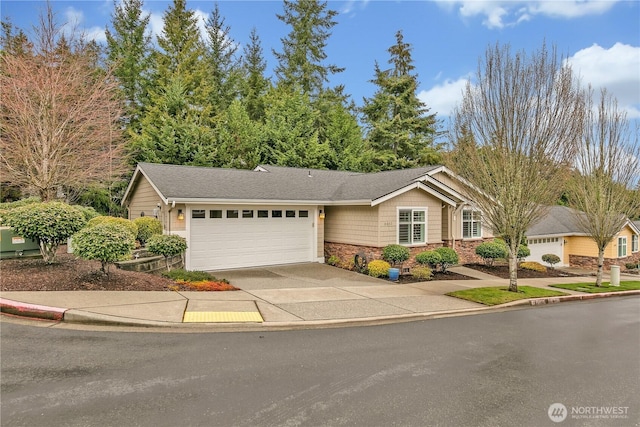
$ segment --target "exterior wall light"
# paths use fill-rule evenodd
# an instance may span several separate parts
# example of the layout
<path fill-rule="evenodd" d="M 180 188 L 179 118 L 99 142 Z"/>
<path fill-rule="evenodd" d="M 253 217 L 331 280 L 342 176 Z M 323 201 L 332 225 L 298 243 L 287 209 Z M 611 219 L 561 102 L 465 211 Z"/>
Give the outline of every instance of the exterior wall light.
<path fill-rule="evenodd" d="M 319 218 L 321 219 L 325 219 L 325 214 L 323 210 L 321 209 L 319 212 Z"/>
<path fill-rule="evenodd" d="M 182 209 L 178 209 L 177 218 L 179 220 L 184 220 L 184 214 Z"/>

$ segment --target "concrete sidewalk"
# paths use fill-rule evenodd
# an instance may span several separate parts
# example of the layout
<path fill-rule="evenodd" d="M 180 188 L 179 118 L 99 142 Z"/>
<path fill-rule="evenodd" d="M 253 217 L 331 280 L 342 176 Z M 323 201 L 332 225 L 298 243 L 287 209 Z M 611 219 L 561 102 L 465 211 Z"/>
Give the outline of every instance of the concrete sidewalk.
<path fill-rule="evenodd" d="M 604 297 L 610 294 L 590 294 L 568 291 L 569 297 L 519 301 L 514 303 L 491 307 L 447 296 L 448 292 L 476 287 L 508 285 L 508 280 L 498 278 L 463 267 L 454 267 L 449 270 L 476 278 L 476 280 L 433 281 L 401 285 L 320 264 L 302 264 L 291 266 L 280 266 L 256 269 L 215 272 L 216 276 L 225 278 L 242 290 L 222 292 L 141 292 L 132 291 L 3 292 L 0 299 L 1 312 L 24 316 L 76 323 L 153 327 L 190 327 L 206 325 L 211 326 L 269 329 L 285 329 L 357 324 L 367 324 L 477 313 L 514 306 Z M 552 284 L 565 283 L 594 282 L 593 276 L 544 279 L 519 279 L 519 284 L 546 288 Z M 640 291 L 613 292 L 611 295 L 639 295 Z"/>

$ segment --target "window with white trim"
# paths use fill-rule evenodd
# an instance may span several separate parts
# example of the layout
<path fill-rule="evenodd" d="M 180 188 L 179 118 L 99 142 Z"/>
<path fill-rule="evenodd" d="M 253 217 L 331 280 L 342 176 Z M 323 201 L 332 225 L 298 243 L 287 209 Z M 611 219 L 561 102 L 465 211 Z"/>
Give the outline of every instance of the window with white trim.
<path fill-rule="evenodd" d="M 399 209 L 398 214 L 398 244 L 411 244 L 426 243 L 426 209 L 422 209 Z"/>
<path fill-rule="evenodd" d="M 631 242 L 632 249 L 632 253 L 638 252 L 639 250 L 639 240 L 638 242 L 639 237 L 637 234 L 633 234 L 632 237 L 632 244 Z"/>
<path fill-rule="evenodd" d="M 627 255 L 627 238 L 625 237 L 619 237 L 618 240 L 618 257 L 626 257 Z"/>
<path fill-rule="evenodd" d="M 462 214 L 462 235 L 463 239 L 480 238 L 482 237 L 481 212 L 477 210 L 469 209 L 463 209 Z"/>

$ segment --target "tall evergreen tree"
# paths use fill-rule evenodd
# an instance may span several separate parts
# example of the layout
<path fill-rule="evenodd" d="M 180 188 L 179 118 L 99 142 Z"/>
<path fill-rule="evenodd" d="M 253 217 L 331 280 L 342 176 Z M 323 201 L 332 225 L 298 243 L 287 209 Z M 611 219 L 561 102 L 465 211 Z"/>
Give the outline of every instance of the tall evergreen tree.
<path fill-rule="evenodd" d="M 221 141 L 220 146 L 219 155 L 217 156 L 218 166 L 245 169 L 252 169 L 256 166 L 261 163 L 263 156 L 263 137 L 262 139 L 263 126 L 262 122 L 258 122 L 251 119 L 243 103 L 239 100 L 234 100 L 228 108 L 224 111 L 217 130 L 219 137 Z"/>
<path fill-rule="evenodd" d="M 279 63 L 275 70 L 279 82 L 289 86 L 296 84 L 300 86 L 303 92 L 313 98 L 318 95 L 328 80 L 329 75 L 344 71 L 334 65 L 324 65 L 323 62 L 327 57 L 325 50 L 327 40 L 331 35 L 330 30 L 337 24 L 333 19 L 337 12 L 326 8 L 328 3 L 317 0 L 304 0 L 298 1 L 284 0 L 284 14 L 277 14 L 278 19 L 292 28 L 286 38 L 281 39 L 283 52 L 272 51 Z"/>
<path fill-rule="evenodd" d="M 255 121 L 262 121 L 264 118 L 264 97 L 270 86 L 270 82 L 264 75 L 267 66 L 264 58 L 260 40 L 255 27 L 251 31 L 249 44 L 245 45 L 242 62 L 243 82 L 241 86 L 241 95 L 250 118 Z"/>
<path fill-rule="evenodd" d="M 164 24 L 162 34 L 157 38 L 160 49 L 153 52 L 152 88 L 149 92 L 149 106 L 141 122 L 141 133 L 132 137 L 131 147 L 135 161 L 147 161 L 180 164 L 212 165 L 215 152 L 215 140 L 211 127 L 212 108 L 210 104 L 211 89 L 208 83 L 204 44 L 200 36 L 197 19 L 193 11 L 186 9 L 186 0 L 175 0 L 164 15 Z"/>
<path fill-rule="evenodd" d="M 434 114 L 428 114 L 429 109 L 417 96 L 418 81 L 411 55 L 411 45 L 404 42 L 402 31 L 397 31 L 396 36 L 396 44 L 389 48 L 391 69 L 382 70 L 376 62 L 375 69 L 375 78 L 371 81 L 379 87 L 372 98 L 366 98 L 362 109 L 367 130 L 367 142 L 374 153 L 373 160 L 378 169 L 393 169 L 410 167 L 422 164 L 437 163 L 440 159 L 438 148 L 434 141 L 437 131 L 437 122 Z"/>
<path fill-rule="evenodd" d="M 114 0 L 114 12 L 112 16 L 113 31 L 106 29 L 107 47 L 107 64 L 112 70 L 119 83 L 125 104 L 124 118 L 127 130 L 131 133 L 139 133 L 140 119 L 144 107 L 147 102 L 148 81 L 150 68 L 150 63 L 149 59 L 151 38 L 147 31 L 150 17 L 149 15 L 143 16 L 143 0 L 122 0 L 121 2 Z"/>
<path fill-rule="evenodd" d="M 223 111 L 238 97 L 240 74 L 239 62 L 236 57 L 237 45 L 230 36 L 230 27 L 226 25 L 224 18 L 221 14 L 217 2 L 211 14 L 205 25 L 207 35 L 206 50 L 206 61 L 208 70 L 207 73 L 211 88 L 210 97 L 210 103 L 217 114 Z"/>

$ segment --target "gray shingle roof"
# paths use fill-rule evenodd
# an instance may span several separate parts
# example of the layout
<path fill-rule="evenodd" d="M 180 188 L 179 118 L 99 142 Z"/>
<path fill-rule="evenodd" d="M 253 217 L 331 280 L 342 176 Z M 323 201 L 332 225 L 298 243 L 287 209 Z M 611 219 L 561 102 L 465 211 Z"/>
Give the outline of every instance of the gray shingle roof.
<path fill-rule="evenodd" d="M 563 206 L 551 206 L 547 214 L 527 230 L 527 236 L 562 235 L 581 234 L 582 232 L 576 220 L 577 211 L 573 209 Z"/>
<path fill-rule="evenodd" d="M 203 199 L 317 201 L 341 201 L 374 200 L 406 186 L 438 166 L 366 174 L 351 172 L 269 166 L 260 166 L 268 172 L 231 169 L 145 163 L 140 163 L 139 167 L 163 196 L 167 199 Z"/>

